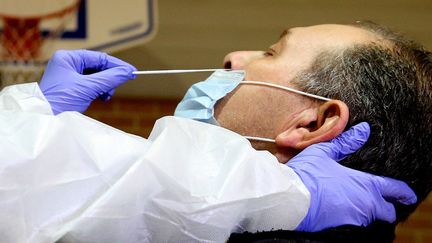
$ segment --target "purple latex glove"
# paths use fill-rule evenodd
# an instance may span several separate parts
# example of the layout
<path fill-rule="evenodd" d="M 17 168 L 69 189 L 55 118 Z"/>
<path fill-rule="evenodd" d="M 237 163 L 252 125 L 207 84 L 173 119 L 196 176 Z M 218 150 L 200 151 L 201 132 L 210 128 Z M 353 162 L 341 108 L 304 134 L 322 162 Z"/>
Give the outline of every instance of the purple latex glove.
<path fill-rule="evenodd" d="M 368 138 L 370 133 L 370 126 L 364 121 L 329 142 L 324 142 L 310 146 L 289 161 L 285 164 L 292 168 L 299 176 L 311 194 L 311 203 L 307 214 L 296 230 L 300 231 L 315 232 L 328 228 L 343 225 L 365 226 L 376 220 L 380 220 L 392 223 L 396 220 L 396 213 L 392 202 L 398 202 L 404 204 L 414 204 L 417 200 L 416 195 L 404 182 L 389 178 L 378 176 L 355 170 L 342 166 L 338 162 L 350 154 L 361 148 Z"/>
<path fill-rule="evenodd" d="M 137 69 L 126 62 L 101 52 L 85 50 L 66 51 L 60 50 L 55 53 L 48 64 L 39 85 L 43 93 L 50 104 L 55 115 L 65 111 L 73 111 L 84 112 L 93 100 L 99 97 L 107 101 L 114 93 L 116 87 L 130 79 L 134 79 L 135 75 L 131 73 Z M 91 70 L 92 74 L 87 75 L 83 74 L 86 70 Z"/>

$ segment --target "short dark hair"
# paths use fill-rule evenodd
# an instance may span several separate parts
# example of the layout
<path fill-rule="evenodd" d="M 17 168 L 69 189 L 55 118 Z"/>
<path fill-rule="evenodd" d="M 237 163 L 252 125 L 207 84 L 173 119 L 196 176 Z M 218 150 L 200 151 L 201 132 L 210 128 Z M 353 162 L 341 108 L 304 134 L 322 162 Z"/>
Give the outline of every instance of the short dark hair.
<path fill-rule="evenodd" d="M 348 105 L 350 112 L 350 118 L 347 128 L 363 121 L 367 121 L 371 126 L 371 135 L 367 143 L 362 149 L 345 159 L 342 163 L 349 167 L 405 181 L 415 192 L 418 198 L 418 203 L 410 207 L 398 206 L 397 211 L 398 221 L 405 219 L 429 193 L 432 187 L 432 178 L 431 174 L 432 162 L 432 138 L 431 134 L 432 126 L 432 55 L 421 46 L 388 29 L 371 22 L 361 22 L 354 25 L 376 34 L 378 41 L 365 44 L 359 44 L 346 48 L 334 50 L 326 50 L 320 53 L 310 68 L 300 74 L 294 82 L 304 91 L 323 96 L 344 101 Z"/>

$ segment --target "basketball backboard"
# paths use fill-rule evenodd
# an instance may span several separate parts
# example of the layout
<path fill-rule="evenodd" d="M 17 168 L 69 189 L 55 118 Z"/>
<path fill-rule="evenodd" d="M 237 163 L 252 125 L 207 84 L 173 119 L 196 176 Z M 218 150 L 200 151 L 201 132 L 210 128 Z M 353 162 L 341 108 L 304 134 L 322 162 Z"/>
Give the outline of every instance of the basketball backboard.
<path fill-rule="evenodd" d="M 97 1 L 81 0 L 81 4 L 73 21 L 70 22 L 62 36 L 55 46 L 56 49 L 62 48 L 73 49 L 82 48 L 107 51 L 112 51 L 127 48 L 137 44 L 141 44 L 151 39 L 156 32 L 156 0 L 130 0 L 126 1 L 110 0 Z"/>
<path fill-rule="evenodd" d="M 60 11 L 71 6 L 76 2 L 78 3 L 77 9 L 67 20 L 64 24 L 60 38 L 56 38 L 50 46 L 50 54 L 44 53 L 45 58 L 49 58 L 54 51 L 58 49 L 82 49 L 80 48 L 108 51 L 112 51 L 130 47 L 137 44 L 141 44 L 151 39 L 156 32 L 156 0 L 130 0 L 126 1 L 110 0 L 102 0 L 104 1 L 93 0 L 0 0 L 0 15 L 3 19 L 0 23 L 0 32 L 5 28 L 4 18 L 10 16 L 22 18 L 37 18 Z M 53 19 L 40 20 L 39 29 L 46 36 L 54 28 Z"/>
<path fill-rule="evenodd" d="M 42 73 L 46 62 L 57 49 L 89 49 L 109 52 L 126 48 L 149 41 L 155 34 L 157 26 L 156 0 L 131 0 L 125 1 L 109 0 L 0 0 L 0 87 L 10 84 L 38 80 Z"/>

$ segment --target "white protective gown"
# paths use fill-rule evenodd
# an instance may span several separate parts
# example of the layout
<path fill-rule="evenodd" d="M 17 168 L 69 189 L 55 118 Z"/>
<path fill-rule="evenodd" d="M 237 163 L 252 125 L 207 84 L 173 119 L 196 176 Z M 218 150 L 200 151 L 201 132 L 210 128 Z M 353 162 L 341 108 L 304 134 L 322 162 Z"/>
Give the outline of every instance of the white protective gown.
<path fill-rule="evenodd" d="M 278 163 L 275 157 L 267 152 L 254 150 L 246 139 L 237 134 L 220 127 L 177 117 L 164 117 L 157 122 L 148 140 L 121 131 L 75 112 L 65 112 L 55 116 L 36 83 L 6 87 L 0 94 L 0 241 L 4 243 L 35 242 L 149 242 L 224 242 L 232 232 L 251 232 L 276 229 L 294 229 L 306 215 L 310 198 L 309 193 L 296 174 L 288 167 Z"/>

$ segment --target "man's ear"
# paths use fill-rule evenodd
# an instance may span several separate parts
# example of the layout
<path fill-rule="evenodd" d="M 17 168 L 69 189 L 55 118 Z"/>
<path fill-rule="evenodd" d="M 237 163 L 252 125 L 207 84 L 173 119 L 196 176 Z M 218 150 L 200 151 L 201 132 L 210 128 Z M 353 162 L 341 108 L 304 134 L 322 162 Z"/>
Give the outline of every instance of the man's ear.
<path fill-rule="evenodd" d="M 349 110 L 347 106 L 344 102 L 337 100 L 329 100 L 318 107 L 307 109 L 300 113 L 292 120 L 287 123 L 284 131 L 279 134 L 276 138 L 276 145 L 283 147 L 288 147 L 301 150 L 312 144 L 330 140 L 331 139 L 342 133 L 347 124 L 349 116 Z"/>

